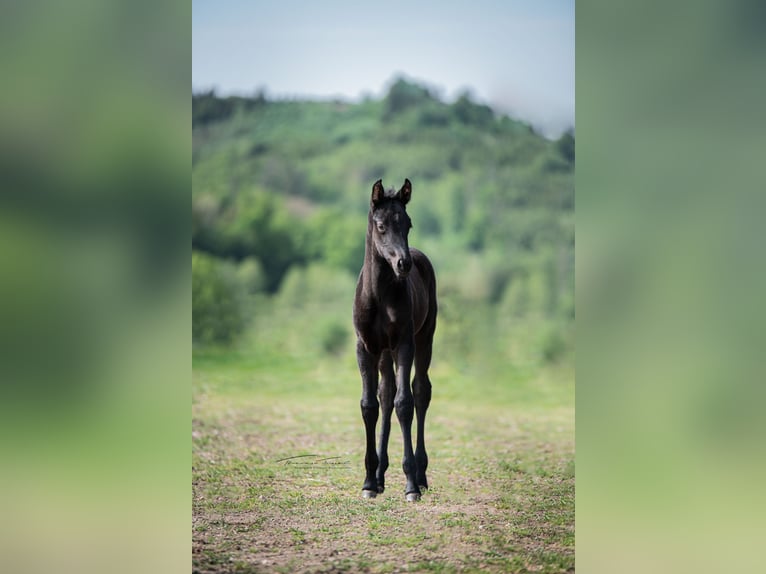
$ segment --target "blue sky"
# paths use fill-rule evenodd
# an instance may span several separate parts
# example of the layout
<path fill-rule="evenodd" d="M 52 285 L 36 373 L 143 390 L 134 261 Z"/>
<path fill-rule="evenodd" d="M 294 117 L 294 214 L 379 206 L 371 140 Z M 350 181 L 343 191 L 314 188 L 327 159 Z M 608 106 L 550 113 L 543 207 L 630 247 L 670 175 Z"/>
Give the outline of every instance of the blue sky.
<path fill-rule="evenodd" d="M 575 77 L 574 0 L 441 0 L 357 2 L 340 0 L 309 1 L 289 0 L 193 0 L 193 45 L 192 86 L 194 90 L 214 88 L 220 94 L 249 94 L 262 87 L 270 97 L 339 97 L 354 101 L 365 95 L 381 96 L 394 76 L 401 75 L 427 83 L 449 101 L 466 88 L 475 98 L 534 125 L 552 138 L 574 125 Z"/>

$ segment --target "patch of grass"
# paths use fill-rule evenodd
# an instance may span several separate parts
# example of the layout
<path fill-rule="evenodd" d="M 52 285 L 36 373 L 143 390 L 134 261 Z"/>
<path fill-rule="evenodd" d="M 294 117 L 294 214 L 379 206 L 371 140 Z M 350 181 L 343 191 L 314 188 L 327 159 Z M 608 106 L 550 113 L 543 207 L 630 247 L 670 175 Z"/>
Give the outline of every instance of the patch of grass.
<path fill-rule="evenodd" d="M 440 516 L 440 520 L 442 525 L 447 528 L 460 527 L 470 527 L 470 521 L 464 512 L 452 512 L 450 513 L 446 513 Z"/>
<path fill-rule="evenodd" d="M 408 569 L 408 571 L 419 572 L 433 572 L 446 574 L 459 571 L 454 565 L 446 564 L 443 562 L 435 560 L 427 560 L 429 561 L 418 562 L 412 565 Z"/>
<path fill-rule="evenodd" d="M 574 408 L 564 400 L 516 403 L 516 393 L 501 391 L 501 381 L 483 381 L 498 388 L 488 400 L 474 395 L 452 397 L 455 381 L 434 381 L 434 394 L 427 424 L 430 489 L 416 505 L 404 501 L 404 478 L 400 465 L 402 449 L 397 423 L 392 424 L 386 491 L 373 500 L 362 499 L 364 433 L 358 405 L 358 377 L 352 363 L 336 368 L 320 361 L 311 365 L 249 362 L 220 353 L 195 359 L 193 378 L 193 514 L 194 568 L 200 572 L 403 572 L 531 572 L 568 572 L 574 568 Z M 290 380 L 280 388 L 279 380 Z"/>

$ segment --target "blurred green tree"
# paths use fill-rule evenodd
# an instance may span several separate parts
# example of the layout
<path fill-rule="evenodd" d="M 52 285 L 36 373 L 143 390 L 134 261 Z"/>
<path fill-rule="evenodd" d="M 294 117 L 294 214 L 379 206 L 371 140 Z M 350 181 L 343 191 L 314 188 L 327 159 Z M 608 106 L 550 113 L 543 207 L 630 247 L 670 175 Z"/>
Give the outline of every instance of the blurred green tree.
<path fill-rule="evenodd" d="M 575 159 L 575 142 L 574 133 L 570 130 L 563 133 L 556 142 L 556 148 L 560 155 L 570 163 L 574 163 Z"/>
<path fill-rule="evenodd" d="M 488 106 L 476 103 L 472 99 L 470 92 L 464 91 L 458 98 L 452 106 L 453 111 L 457 119 L 464 124 L 480 127 L 487 127 L 494 123 L 494 114 L 491 108 Z"/>
<path fill-rule="evenodd" d="M 305 251 L 314 259 L 319 259 L 332 266 L 346 270 L 353 274 L 357 274 L 361 268 L 364 255 L 364 246 L 366 230 L 366 218 L 356 214 L 352 216 L 338 208 L 325 208 L 320 210 L 309 220 L 306 240 L 308 244 L 304 246 Z"/>
<path fill-rule="evenodd" d="M 244 291 L 232 267 L 204 253 L 192 252 L 192 338 L 195 343 L 228 345 L 235 341 L 242 332 L 246 324 L 244 301 Z"/>
<path fill-rule="evenodd" d="M 415 83 L 411 83 L 403 78 L 399 78 L 392 84 L 387 95 L 384 100 L 384 119 L 389 119 L 398 114 L 410 108 L 429 102 L 434 101 L 434 97 L 428 89 Z"/>
<path fill-rule="evenodd" d="M 305 228 L 295 221 L 274 195 L 255 190 L 234 201 L 222 202 L 217 208 L 211 207 L 202 198 L 192 204 L 192 247 L 219 257 L 239 261 L 251 257 L 256 257 L 263 271 L 263 286 L 270 292 L 275 291 L 290 265 L 305 261 L 307 255 L 300 249 L 304 243 Z"/>

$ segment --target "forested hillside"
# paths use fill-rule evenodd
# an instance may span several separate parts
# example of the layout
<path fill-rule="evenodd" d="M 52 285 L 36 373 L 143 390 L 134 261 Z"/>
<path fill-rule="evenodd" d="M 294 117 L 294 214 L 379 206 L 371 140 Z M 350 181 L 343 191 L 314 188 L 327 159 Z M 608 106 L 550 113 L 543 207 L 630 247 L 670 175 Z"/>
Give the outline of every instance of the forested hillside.
<path fill-rule="evenodd" d="M 401 79 L 394 82 L 385 98 L 358 103 L 270 100 L 263 95 L 221 98 L 212 93 L 193 94 L 193 336 L 196 349 L 224 345 L 255 352 L 268 348 L 282 353 L 344 354 L 353 350 L 350 314 L 354 285 L 363 257 L 367 210 L 372 182 L 382 177 L 385 186 L 399 188 L 406 177 L 412 181 L 413 195 L 408 208 L 414 225 L 409 243 L 427 253 L 435 264 L 439 285 L 440 310 L 435 357 L 442 356 L 456 368 L 474 368 L 480 363 L 491 369 L 559 363 L 571 357 L 574 310 L 574 136 L 569 132 L 554 142 L 537 135 L 527 124 L 496 112 L 465 94 L 453 102 L 445 102 L 427 88 Z"/>

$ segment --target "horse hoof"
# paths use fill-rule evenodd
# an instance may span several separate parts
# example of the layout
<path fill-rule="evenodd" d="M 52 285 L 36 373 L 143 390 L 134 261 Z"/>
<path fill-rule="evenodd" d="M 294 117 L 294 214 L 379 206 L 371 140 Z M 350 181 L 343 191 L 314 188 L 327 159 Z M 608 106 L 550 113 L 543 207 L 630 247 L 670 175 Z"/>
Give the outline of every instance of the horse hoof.
<path fill-rule="evenodd" d="M 409 502 L 416 502 L 420 500 L 421 498 L 421 494 L 416 492 L 412 492 L 414 493 L 407 493 L 406 496 L 406 501 Z"/>
<path fill-rule="evenodd" d="M 372 490 L 363 490 L 362 493 L 363 498 L 370 499 L 374 498 L 376 497 L 378 493 L 376 491 Z"/>

